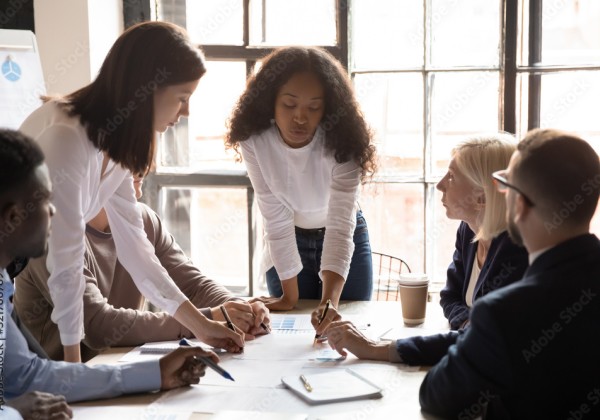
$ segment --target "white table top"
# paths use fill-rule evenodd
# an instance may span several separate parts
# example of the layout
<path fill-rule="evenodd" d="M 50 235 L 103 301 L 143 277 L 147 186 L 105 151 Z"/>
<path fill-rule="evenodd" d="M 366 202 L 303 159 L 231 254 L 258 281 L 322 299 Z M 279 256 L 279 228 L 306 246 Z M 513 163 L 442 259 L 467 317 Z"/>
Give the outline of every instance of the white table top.
<path fill-rule="evenodd" d="M 127 396 L 106 400 L 74 404 L 76 418 L 92 419 L 97 417 L 160 419 L 164 413 L 169 413 L 171 419 L 240 418 L 295 418 L 293 414 L 299 414 L 299 418 L 317 419 L 380 418 L 388 415 L 405 419 L 434 418 L 421 412 L 418 400 L 418 390 L 427 370 L 397 364 L 359 360 L 352 355 L 342 361 L 323 361 L 314 358 L 316 350 L 312 346 L 313 332 L 298 332 L 290 334 L 276 332 L 247 343 L 242 355 L 222 354 L 220 365 L 236 378 L 236 382 L 227 381 L 209 369 L 199 385 L 163 392 Z M 325 368 L 343 368 L 350 367 L 383 389 L 383 398 L 318 405 L 310 405 L 282 386 L 281 376 L 303 373 L 314 373 Z M 399 302 L 368 301 L 342 303 L 339 309 L 342 316 L 366 327 L 363 332 L 374 339 L 392 328 L 401 336 L 419 335 L 448 329 L 448 324 L 443 316 L 439 304 L 434 302 L 428 304 L 425 323 L 414 327 L 403 327 Z M 130 348 L 112 348 L 91 360 L 87 364 L 116 364 Z M 316 305 L 317 301 L 302 301 L 291 314 L 309 314 Z M 182 417 L 172 417 L 179 413 Z"/>

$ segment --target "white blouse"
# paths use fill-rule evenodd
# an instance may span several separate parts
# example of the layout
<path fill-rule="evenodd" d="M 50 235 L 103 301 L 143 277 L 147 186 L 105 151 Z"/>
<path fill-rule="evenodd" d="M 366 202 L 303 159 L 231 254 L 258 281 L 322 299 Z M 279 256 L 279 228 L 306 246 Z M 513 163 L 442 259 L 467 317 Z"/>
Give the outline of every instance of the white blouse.
<path fill-rule="evenodd" d="M 265 237 L 267 257 L 272 263 L 265 268 L 275 267 L 280 279 L 289 279 L 297 275 L 302 269 L 302 263 L 297 249 L 294 226 L 308 229 L 326 227 L 320 271 L 329 270 L 337 273 L 346 279 L 354 249 L 353 234 L 356 224 L 356 205 L 361 169 L 355 161 L 337 163 L 332 152 L 325 150 L 325 132 L 319 126 L 311 143 L 301 148 L 291 148 L 282 140 L 278 128 L 274 126 L 241 142 L 241 152 L 256 195 L 259 207 L 265 221 Z"/>
<path fill-rule="evenodd" d="M 176 286 L 158 260 L 143 228 L 142 216 L 135 197 L 131 173 L 110 159 L 103 177 L 101 174 L 104 154 L 91 143 L 78 117 L 70 117 L 57 103 L 50 101 L 32 113 L 21 126 L 20 130 L 37 141 L 45 154 L 53 187 L 52 200 L 57 210 L 52 220 L 52 232 L 50 236 L 47 263 L 50 274 L 48 284 L 54 307 L 51 320 L 57 322 L 63 346 L 77 344 L 84 337 L 83 320 L 83 295 L 85 287 L 83 268 L 85 225 L 104 207 L 107 213 L 120 262 L 130 274 L 141 293 L 153 303 L 172 315 L 187 298 Z"/>

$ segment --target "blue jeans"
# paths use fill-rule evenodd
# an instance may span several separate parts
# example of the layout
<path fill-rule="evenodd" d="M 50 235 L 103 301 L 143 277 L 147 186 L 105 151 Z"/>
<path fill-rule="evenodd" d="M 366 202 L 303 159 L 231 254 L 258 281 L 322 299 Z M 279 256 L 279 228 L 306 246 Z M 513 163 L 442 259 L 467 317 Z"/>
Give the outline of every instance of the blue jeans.
<path fill-rule="evenodd" d="M 371 250 L 367 225 L 361 211 L 358 211 L 356 228 L 353 237 L 355 248 L 353 253 L 349 272 L 341 296 L 340 300 L 371 300 L 373 285 L 373 275 Z M 321 299 L 322 293 L 322 282 L 318 274 L 320 270 L 320 265 L 323 247 L 323 239 L 316 239 L 297 233 L 296 240 L 303 267 L 298 276 L 299 299 Z M 280 280 L 274 266 L 266 272 L 266 281 L 270 296 L 279 297 L 283 294 Z"/>

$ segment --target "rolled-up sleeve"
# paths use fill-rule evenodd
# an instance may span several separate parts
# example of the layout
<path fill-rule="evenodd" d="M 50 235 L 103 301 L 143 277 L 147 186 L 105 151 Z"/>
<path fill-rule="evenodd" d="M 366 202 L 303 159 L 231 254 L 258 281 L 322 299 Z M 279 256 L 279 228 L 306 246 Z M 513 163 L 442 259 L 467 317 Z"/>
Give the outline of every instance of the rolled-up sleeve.
<path fill-rule="evenodd" d="M 353 161 L 334 165 L 332 176 L 331 193 L 329 202 L 321 265 L 321 271 L 326 270 L 333 271 L 346 279 L 350 269 L 350 265 L 354 249 L 353 235 L 356 224 L 356 207 L 358 188 L 360 182 L 361 168 Z"/>

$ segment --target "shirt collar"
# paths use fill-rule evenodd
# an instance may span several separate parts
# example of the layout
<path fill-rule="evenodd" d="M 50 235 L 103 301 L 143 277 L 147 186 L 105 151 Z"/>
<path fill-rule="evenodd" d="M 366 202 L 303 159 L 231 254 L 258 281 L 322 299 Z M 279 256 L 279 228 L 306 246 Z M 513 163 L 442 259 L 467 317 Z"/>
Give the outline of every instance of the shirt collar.
<path fill-rule="evenodd" d="M 541 255 L 553 247 L 547 247 L 531 253 L 529 253 L 529 265 L 531 266 L 536 259 Z"/>
<path fill-rule="evenodd" d="M 0 270 L 0 280 L 1 282 L 0 287 L 0 291 L 2 291 L 4 295 L 3 302 L 6 302 L 6 313 L 12 313 L 12 303 L 11 299 L 14 293 L 14 288 L 11 280 L 5 268 Z"/>

